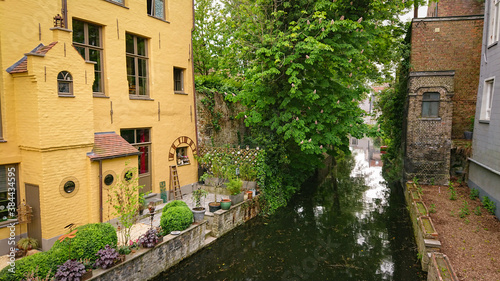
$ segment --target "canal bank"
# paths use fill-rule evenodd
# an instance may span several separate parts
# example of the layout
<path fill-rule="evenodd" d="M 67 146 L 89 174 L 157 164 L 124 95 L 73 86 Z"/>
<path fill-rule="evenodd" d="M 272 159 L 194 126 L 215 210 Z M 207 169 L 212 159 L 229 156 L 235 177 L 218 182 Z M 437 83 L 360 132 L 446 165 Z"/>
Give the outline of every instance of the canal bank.
<path fill-rule="evenodd" d="M 386 186 L 381 176 L 381 168 L 370 166 L 362 150 L 354 150 L 355 158 L 338 163 L 338 190 L 334 191 L 332 176 L 322 183 L 309 181 L 293 198 L 286 207 L 279 209 L 275 215 L 268 217 L 258 217 L 231 231 L 218 239 L 212 244 L 151 280 L 405 280 L 426 280 L 426 274 L 420 268 L 411 226 L 401 186 Z"/>

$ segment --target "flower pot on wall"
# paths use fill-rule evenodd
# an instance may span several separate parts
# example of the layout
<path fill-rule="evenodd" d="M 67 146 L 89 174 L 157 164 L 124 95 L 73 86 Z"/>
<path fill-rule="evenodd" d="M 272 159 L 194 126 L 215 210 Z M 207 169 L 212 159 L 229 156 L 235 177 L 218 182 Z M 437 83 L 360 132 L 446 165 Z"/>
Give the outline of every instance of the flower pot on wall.
<path fill-rule="evenodd" d="M 193 208 L 192 210 L 194 218 L 194 223 L 199 223 L 203 222 L 206 209 L 202 207 L 196 207 L 198 208 Z"/>
<path fill-rule="evenodd" d="M 221 204 L 218 202 L 210 202 L 209 205 L 209 212 L 213 213 L 220 209 L 221 209 Z"/>
<path fill-rule="evenodd" d="M 224 210 L 229 210 L 231 206 L 232 203 L 230 199 L 223 199 L 220 204 L 221 204 L 221 208 Z"/>
<path fill-rule="evenodd" d="M 467 131 L 465 131 L 464 134 L 464 139 L 468 140 L 472 140 L 473 134 L 473 132 Z"/>
<path fill-rule="evenodd" d="M 234 195 L 230 195 L 229 198 L 233 203 L 235 205 L 239 203 L 243 202 L 244 198 L 244 193 L 242 192 L 238 193 L 240 194 Z"/>

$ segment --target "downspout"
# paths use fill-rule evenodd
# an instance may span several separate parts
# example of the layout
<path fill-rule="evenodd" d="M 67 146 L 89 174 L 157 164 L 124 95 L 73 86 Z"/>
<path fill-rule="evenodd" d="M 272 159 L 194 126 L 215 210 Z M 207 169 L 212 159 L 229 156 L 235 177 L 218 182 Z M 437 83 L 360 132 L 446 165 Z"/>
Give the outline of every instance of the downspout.
<path fill-rule="evenodd" d="M 192 2 L 192 16 L 193 22 L 192 20 L 191 41 L 191 52 L 192 72 L 193 93 L 194 107 L 195 131 L 196 137 L 196 154 L 198 155 L 199 149 L 198 151 L 199 144 L 198 129 L 197 124 L 198 126 L 197 119 L 197 103 L 195 85 L 195 75 L 194 70 L 195 72 L 194 65 L 194 56 L 193 49 L 194 51 L 193 42 L 193 33 L 195 29 L 195 4 L 194 0 Z"/>
<path fill-rule="evenodd" d="M 103 220 L 103 201 L 102 203 L 103 197 L 103 189 L 102 170 L 102 160 L 99 160 L 99 199 L 100 221 L 102 224 Z"/>

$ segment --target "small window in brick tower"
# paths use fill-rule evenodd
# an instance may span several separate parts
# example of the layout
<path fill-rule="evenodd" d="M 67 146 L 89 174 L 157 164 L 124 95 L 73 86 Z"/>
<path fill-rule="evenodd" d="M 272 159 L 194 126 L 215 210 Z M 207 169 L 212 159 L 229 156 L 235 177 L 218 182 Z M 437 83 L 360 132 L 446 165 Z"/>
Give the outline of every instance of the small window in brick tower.
<path fill-rule="evenodd" d="M 187 147 L 180 147 L 176 149 L 177 155 L 177 164 L 178 166 L 191 164 L 187 154 Z"/>
<path fill-rule="evenodd" d="M 439 117 L 439 110 L 440 94 L 436 92 L 432 92 L 430 93 L 425 93 L 423 94 L 422 105 L 422 117 Z"/>

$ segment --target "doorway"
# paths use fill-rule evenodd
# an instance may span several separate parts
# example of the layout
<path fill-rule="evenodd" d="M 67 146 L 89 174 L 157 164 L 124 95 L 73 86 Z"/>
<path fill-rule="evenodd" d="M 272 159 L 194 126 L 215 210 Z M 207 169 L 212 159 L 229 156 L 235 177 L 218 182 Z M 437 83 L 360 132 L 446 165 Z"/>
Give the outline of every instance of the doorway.
<path fill-rule="evenodd" d="M 32 214 L 31 223 L 27 223 L 28 231 L 28 237 L 31 237 L 37 239 L 41 246 L 42 237 L 41 220 L 40 205 L 39 190 L 39 186 L 25 183 L 26 204 L 32 207 Z"/>

